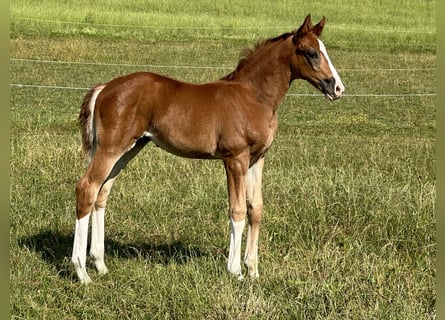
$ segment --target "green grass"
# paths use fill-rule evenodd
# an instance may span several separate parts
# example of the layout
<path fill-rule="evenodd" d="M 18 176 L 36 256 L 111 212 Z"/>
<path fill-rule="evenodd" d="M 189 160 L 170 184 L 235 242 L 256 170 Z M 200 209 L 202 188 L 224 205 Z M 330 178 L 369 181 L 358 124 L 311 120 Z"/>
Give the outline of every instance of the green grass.
<path fill-rule="evenodd" d="M 148 144 L 121 175 L 112 190 L 106 216 L 106 261 L 111 273 L 100 278 L 89 264 L 93 284 L 82 287 L 71 274 L 69 262 L 74 230 L 74 185 L 85 169 L 81 155 L 77 116 L 85 90 L 11 87 L 10 312 L 12 319 L 435 319 L 436 246 L 435 221 L 436 176 L 435 165 L 436 96 L 372 96 L 368 94 L 435 94 L 436 88 L 435 1 L 362 1 L 313 3 L 305 1 L 256 2 L 223 0 L 213 3 L 197 0 L 181 4 L 171 1 L 11 1 L 10 83 L 85 88 L 129 72 L 148 69 L 189 81 L 202 82 L 217 79 L 235 67 L 240 51 L 260 39 L 286 32 L 299 25 L 309 11 L 317 21 L 324 14 L 328 20 L 323 39 L 350 95 L 331 104 L 319 96 L 287 96 L 279 109 L 279 131 L 267 156 L 264 177 L 265 215 L 260 236 L 260 279 L 238 282 L 225 272 L 228 247 L 227 193 L 222 162 L 181 159 Z M 310 85 L 300 81 L 293 84 L 289 93 L 317 93 Z M 18 59 L 78 62 L 56 64 Z M 172 67 L 177 66 L 212 66 L 205 69 Z"/>

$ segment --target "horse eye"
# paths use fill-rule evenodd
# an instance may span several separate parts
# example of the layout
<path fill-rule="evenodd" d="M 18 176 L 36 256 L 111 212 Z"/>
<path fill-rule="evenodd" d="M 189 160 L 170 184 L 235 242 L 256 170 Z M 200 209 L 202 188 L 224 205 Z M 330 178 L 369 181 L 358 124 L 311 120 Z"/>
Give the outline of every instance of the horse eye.
<path fill-rule="evenodd" d="M 308 49 L 310 50 L 305 51 L 305 56 L 310 59 L 314 59 L 318 58 L 318 53 L 317 51 L 313 49 Z"/>
<path fill-rule="evenodd" d="M 306 58 L 309 64 L 313 66 L 311 67 L 317 68 L 320 66 L 321 62 L 321 60 L 319 52 L 316 50 L 311 48 L 305 51 L 304 50 L 304 55 Z"/>

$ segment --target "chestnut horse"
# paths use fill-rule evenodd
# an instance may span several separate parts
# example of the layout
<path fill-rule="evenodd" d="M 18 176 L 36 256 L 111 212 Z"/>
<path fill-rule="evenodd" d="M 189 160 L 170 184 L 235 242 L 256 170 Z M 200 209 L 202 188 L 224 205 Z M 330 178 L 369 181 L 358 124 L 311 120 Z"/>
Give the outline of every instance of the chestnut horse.
<path fill-rule="evenodd" d="M 263 207 L 261 184 L 265 153 L 271 145 L 277 128 L 277 109 L 294 79 L 305 79 L 324 94 L 331 101 L 341 97 L 344 87 L 319 37 L 325 24 L 325 16 L 314 26 L 309 14 L 298 30 L 260 42 L 240 60 L 235 70 L 221 79 L 210 83 L 198 84 L 187 83 L 154 73 L 140 72 L 119 77 L 104 84 L 97 85 L 88 92 L 82 104 L 79 119 L 82 131 L 83 148 L 90 161 L 86 172 L 76 185 L 76 218 L 72 262 L 80 282 L 87 283 L 91 281 L 86 269 L 86 255 L 90 214 L 92 219 L 90 253 L 99 274 L 106 274 L 108 270 L 104 262 L 104 217 L 106 202 L 113 183 L 122 168 L 150 141 L 169 152 L 182 157 L 205 159 L 222 159 L 226 171 L 229 203 L 230 239 L 227 270 L 239 278 L 243 278 L 241 266 L 241 240 L 247 216 L 248 224 L 247 241 L 244 258 L 249 274 L 252 278 L 258 277 L 258 239 Z"/>

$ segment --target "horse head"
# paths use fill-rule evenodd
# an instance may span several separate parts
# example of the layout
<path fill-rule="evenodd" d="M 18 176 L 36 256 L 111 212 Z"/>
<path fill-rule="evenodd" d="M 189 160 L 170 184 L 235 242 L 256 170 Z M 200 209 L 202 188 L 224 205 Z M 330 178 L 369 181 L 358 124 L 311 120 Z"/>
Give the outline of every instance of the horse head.
<path fill-rule="evenodd" d="M 325 47 L 323 43 L 319 38 L 326 22 L 325 16 L 318 23 L 313 26 L 310 13 L 305 19 L 303 23 L 295 33 L 292 39 L 294 47 L 294 51 L 291 65 L 293 78 L 301 78 L 306 80 L 323 93 L 327 99 L 332 101 L 341 97 L 345 88 L 337 72 L 328 55 Z"/>

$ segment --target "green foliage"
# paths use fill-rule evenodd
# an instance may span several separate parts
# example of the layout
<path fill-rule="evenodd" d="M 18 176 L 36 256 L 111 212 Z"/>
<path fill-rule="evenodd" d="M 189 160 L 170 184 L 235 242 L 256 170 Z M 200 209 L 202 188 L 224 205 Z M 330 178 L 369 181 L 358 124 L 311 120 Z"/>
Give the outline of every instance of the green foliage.
<path fill-rule="evenodd" d="M 287 96 L 279 109 L 279 131 L 267 156 L 264 177 L 265 214 L 260 235 L 260 279 L 238 282 L 225 272 L 228 242 L 227 199 L 224 170 L 220 162 L 181 159 L 148 144 L 120 176 L 111 193 L 106 216 L 106 261 L 111 273 L 100 278 L 89 264 L 89 272 L 94 282 L 88 287 L 80 285 L 72 276 L 69 264 L 74 226 L 74 185 L 84 170 L 76 119 L 85 90 L 11 86 L 10 312 L 13 319 L 351 319 L 435 319 L 435 261 L 436 245 L 434 204 L 436 196 L 435 153 L 436 104 L 435 89 L 435 1 L 358 1 L 340 2 L 277 1 L 200 1 L 46 1 L 16 0 L 11 2 L 11 83 L 84 88 L 136 70 L 151 70 L 189 81 L 202 82 L 217 79 L 235 67 L 239 52 L 259 39 L 284 33 L 298 26 L 309 11 L 317 21 L 324 14 L 328 20 L 323 39 L 350 95 L 331 104 L 319 96 Z M 300 80 L 292 85 L 290 94 L 313 94 L 317 91 Z M 19 59 L 46 60 L 77 63 L 49 63 Z M 208 68 L 179 68 L 174 66 L 214 67 Z"/>

